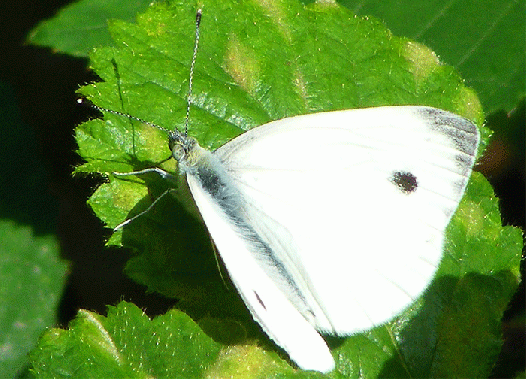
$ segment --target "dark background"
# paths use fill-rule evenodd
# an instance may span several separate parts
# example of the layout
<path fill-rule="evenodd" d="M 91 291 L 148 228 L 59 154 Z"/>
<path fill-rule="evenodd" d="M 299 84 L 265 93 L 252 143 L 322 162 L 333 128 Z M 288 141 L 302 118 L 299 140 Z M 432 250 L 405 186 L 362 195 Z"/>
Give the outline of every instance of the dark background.
<path fill-rule="evenodd" d="M 128 256 L 124 250 L 104 248 L 104 242 L 109 234 L 85 203 L 101 179 L 71 176 L 73 168 L 81 162 L 75 151 L 74 126 L 90 117 L 88 109 L 77 106 L 75 92 L 81 84 L 98 79 L 87 68 L 87 60 L 59 54 L 48 49 L 25 44 L 28 32 L 41 21 L 50 17 L 69 1 L 45 0 L 38 1 L 3 0 L 0 6 L 0 33 L 2 48 L 0 59 L 0 83 L 6 87 L 7 94 L 0 96 L 2 108 L 13 110 L 13 129 L 2 131 L 0 162 L 1 177 L 0 188 L 0 217 L 13 219 L 23 224 L 31 225 L 37 235 L 56 234 L 60 241 L 62 257 L 70 262 L 70 274 L 61 305 L 59 321 L 64 327 L 80 307 L 105 314 L 107 305 L 115 304 L 122 300 L 132 301 L 152 316 L 166 311 L 173 305 L 173 301 L 154 294 L 145 294 L 145 288 L 134 283 L 122 274 L 124 264 Z M 507 128 L 510 122 L 515 123 L 520 133 L 512 141 L 496 133 L 479 168 L 492 183 L 501 202 L 504 224 L 525 227 L 524 143 L 525 108 L 523 100 L 511 116 L 502 111 L 488 117 L 488 123 Z M 494 377 L 512 377 L 515 370 L 524 370 L 524 286 L 521 286 L 506 315 L 503 329 L 505 341 L 501 359 L 495 370 Z M 21 117 L 22 125 L 15 119 Z"/>

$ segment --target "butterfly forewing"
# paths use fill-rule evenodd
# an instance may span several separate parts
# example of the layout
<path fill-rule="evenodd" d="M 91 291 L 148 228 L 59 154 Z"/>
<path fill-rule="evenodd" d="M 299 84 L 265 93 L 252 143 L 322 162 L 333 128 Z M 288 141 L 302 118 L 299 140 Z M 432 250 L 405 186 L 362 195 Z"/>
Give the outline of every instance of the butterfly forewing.
<path fill-rule="evenodd" d="M 343 335 L 363 330 L 387 321 L 413 302 L 431 281 L 442 256 L 444 231 L 462 196 L 474 162 L 478 141 L 477 129 L 471 122 L 447 112 L 425 107 L 384 107 L 304 115 L 281 120 L 258 127 L 229 142 L 213 153 L 220 161 L 243 199 L 241 215 L 266 244 L 291 278 L 283 278 L 273 260 L 254 259 L 310 323 L 320 330 Z M 230 248 L 218 245 L 219 251 Z"/>

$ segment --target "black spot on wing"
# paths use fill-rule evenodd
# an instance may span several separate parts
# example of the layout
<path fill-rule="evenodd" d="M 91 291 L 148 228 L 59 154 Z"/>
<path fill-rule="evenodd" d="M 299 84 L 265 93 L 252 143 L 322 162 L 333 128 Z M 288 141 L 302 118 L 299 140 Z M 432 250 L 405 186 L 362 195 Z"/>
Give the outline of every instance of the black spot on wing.
<path fill-rule="evenodd" d="M 253 291 L 256 298 L 256 299 L 261 306 L 266 310 L 266 307 L 264 303 L 256 291 Z"/>
<path fill-rule="evenodd" d="M 404 171 L 396 171 L 392 173 L 390 181 L 397 186 L 401 193 L 408 194 L 412 193 L 417 190 L 418 184 L 417 178 L 412 173 Z"/>

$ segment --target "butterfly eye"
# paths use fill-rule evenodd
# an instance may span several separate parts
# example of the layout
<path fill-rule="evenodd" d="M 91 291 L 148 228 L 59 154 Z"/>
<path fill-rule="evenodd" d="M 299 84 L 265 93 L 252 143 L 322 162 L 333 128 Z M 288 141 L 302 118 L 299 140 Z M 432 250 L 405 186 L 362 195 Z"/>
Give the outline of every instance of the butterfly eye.
<path fill-rule="evenodd" d="M 184 160 L 186 155 L 186 151 L 184 147 L 181 143 L 175 143 L 172 148 L 172 154 L 175 159 L 179 162 L 182 160 Z"/>

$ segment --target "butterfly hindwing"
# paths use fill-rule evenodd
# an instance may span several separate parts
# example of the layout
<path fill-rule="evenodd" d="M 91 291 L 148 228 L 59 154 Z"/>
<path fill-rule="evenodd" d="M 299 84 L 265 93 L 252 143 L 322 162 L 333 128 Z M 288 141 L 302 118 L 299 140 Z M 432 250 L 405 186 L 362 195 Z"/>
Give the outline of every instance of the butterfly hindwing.
<path fill-rule="evenodd" d="M 256 236 L 251 235 L 250 227 L 244 224 L 242 220 L 236 220 L 231 211 L 226 211 L 211 193 L 210 188 L 197 176 L 188 175 L 187 180 L 195 201 L 233 282 L 252 315 L 266 333 L 280 346 L 286 351 L 294 362 L 304 369 L 326 372 L 331 371 L 334 367 L 334 361 L 324 340 L 308 322 L 270 278 L 254 257 L 258 255 L 265 256 L 267 252 L 264 245 L 255 244 Z"/>

